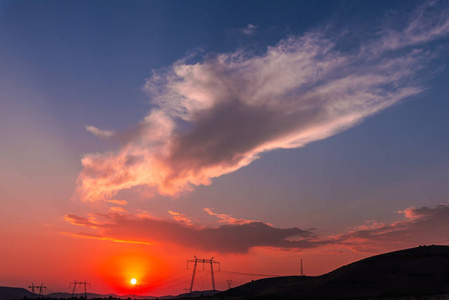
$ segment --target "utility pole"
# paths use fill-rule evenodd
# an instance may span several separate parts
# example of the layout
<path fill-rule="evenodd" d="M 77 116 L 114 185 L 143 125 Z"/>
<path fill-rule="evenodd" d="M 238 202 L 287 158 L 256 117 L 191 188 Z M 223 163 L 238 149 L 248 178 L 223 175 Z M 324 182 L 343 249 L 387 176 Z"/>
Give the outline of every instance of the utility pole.
<path fill-rule="evenodd" d="M 300 276 L 304 276 L 303 267 L 303 261 L 301 258 Z"/>
<path fill-rule="evenodd" d="M 218 264 L 219 268 L 218 272 L 220 269 L 220 263 L 216 261 L 213 260 L 214 256 L 210 259 L 198 259 L 194 254 L 194 259 L 191 260 L 187 260 L 187 270 L 189 266 L 189 263 L 193 262 L 195 264 L 194 265 L 191 282 L 189 292 L 189 294 L 191 294 L 193 290 L 193 286 L 197 267 L 198 263 L 202 263 L 203 265 L 203 271 L 204 269 L 204 264 L 210 264 L 211 272 L 212 285 L 213 289 L 213 294 L 215 294 L 215 288 L 214 271 L 213 264 Z"/>

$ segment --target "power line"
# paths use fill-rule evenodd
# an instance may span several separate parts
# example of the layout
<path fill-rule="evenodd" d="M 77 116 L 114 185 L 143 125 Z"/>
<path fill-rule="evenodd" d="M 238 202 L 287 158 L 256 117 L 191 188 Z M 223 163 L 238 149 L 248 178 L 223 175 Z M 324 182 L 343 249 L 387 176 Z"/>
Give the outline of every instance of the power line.
<path fill-rule="evenodd" d="M 253 276 L 270 277 L 281 277 L 286 275 L 282 275 L 264 274 L 250 273 L 238 272 L 222 270 L 219 272 L 226 273 L 242 275 Z"/>
<path fill-rule="evenodd" d="M 156 281 L 154 281 L 150 283 L 145 284 L 142 286 L 146 286 L 148 285 L 157 283 L 165 280 L 166 279 L 167 279 L 173 276 L 183 272 L 189 269 L 186 269 L 188 268 L 184 269 L 180 271 L 173 273 L 163 278 Z"/>
<path fill-rule="evenodd" d="M 188 282 L 190 281 L 186 278 L 189 278 L 191 276 L 189 275 L 187 276 L 186 276 L 176 279 L 166 282 L 158 286 L 158 289 L 161 289 L 161 287 L 165 288 L 164 289 L 168 287 L 163 287 L 165 285 L 179 281 L 185 279 L 183 280 L 187 279 L 187 283 Z"/>

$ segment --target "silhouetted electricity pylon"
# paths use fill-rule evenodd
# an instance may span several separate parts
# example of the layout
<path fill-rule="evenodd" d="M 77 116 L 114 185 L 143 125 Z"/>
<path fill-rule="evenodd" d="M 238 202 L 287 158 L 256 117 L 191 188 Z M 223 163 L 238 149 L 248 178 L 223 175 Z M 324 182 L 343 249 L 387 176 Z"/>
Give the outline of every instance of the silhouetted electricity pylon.
<path fill-rule="evenodd" d="M 187 270 L 190 262 L 194 263 L 194 265 L 191 282 L 189 292 L 191 294 L 193 289 L 194 281 L 197 267 L 198 263 L 202 263 L 203 265 L 203 271 L 204 269 L 204 264 L 210 264 L 211 272 L 212 285 L 213 289 L 213 293 L 215 294 L 215 290 L 214 271 L 213 264 L 218 264 L 219 268 L 218 272 L 219 270 L 220 272 L 220 263 L 216 261 L 213 260 L 214 256 L 210 259 L 199 259 L 194 255 L 195 258 L 191 260 L 187 260 Z"/>
<path fill-rule="evenodd" d="M 32 289 L 31 292 L 33 297 L 37 295 L 37 288 L 39 291 L 38 295 L 40 296 L 44 296 L 45 294 L 45 289 L 48 287 L 43 286 L 43 282 L 39 287 L 38 285 L 34 285 L 34 283 L 30 286 L 27 287 Z"/>
<path fill-rule="evenodd" d="M 74 280 L 74 282 L 71 282 L 69 286 L 70 288 L 72 284 L 73 285 L 72 296 L 73 299 L 75 291 L 77 285 L 81 286 L 84 285 L 85 300 L 86 298 L 87 300 L 87 290 L 86 286 L 89 286 L 89 288 L 91 287 L 89 282 L 88 284 L 87 281 L 85 281 L 83 282 Z"/>
<path fill-rule="evenodd" d="M 36 295 L 35 290 L 36 287 L 38 287 L 33 284 L 35 283 L 32 283 L 32 286 L 29 286 L 27 287 L 32 289 L 31 292 L 33 297 Z"/>
<path fill-rule="evenodd" d="M 43 282 L 39 287 L 39 296 L 44 296 L 44 290 L 48 287 L 43 286 Z"/>
<path fill-rule="evenodd" d="M 134 290 L 134 299 L 136 299 L 136 292 L 137 288 L 140 288 L 140 299 L 142 299 L 142 285 L 135 285 Z"/>
<path fill-rule="evenodd" d="M 232 280 L 227 280 L 228 288 L 231 289 Z"/>
<path fill-rule="evenodd" d="M 303 260 L 301 259 L 300 274 L 300 276 L 304 276 L 303 267 Z"/>

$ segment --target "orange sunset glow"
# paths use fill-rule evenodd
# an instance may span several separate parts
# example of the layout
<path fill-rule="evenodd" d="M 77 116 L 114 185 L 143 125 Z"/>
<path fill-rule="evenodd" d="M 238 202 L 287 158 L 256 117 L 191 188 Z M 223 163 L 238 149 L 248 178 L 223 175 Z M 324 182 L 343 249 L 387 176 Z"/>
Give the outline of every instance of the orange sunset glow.
<path fill-rule="evenodd" d="M 107 297 L 145 299 L 165 297 L 258 297 L 281 286 L 292 287 L 286 294 L 316 300 L 305 292 L 327 290 L 315 277 L 345 275 L 328 281 L 348 284 L 349 290 L 373 293 L 352 295 L 352 299 L 374 299 L 383 295 L 377 286 L 394 296 L 409 296 L 408 289 L 422 287 L 412 278 L 438 278 L 427 283 L 443 287 L 420 295 L 449 293 L 449 259 L 447 271 L 443 260 L 449 233 L 449 0 L 370 1 L 348 0 L 245 1 L 231 0 L 110 1 L 0 0 L 0 300 Z M 392 284 L 378 283 L 372 290 L 361 285 L 353 263 L 375 255 L 418 248 L 364 273 L 368 283 L 383 278 Z M 421 263 L 399 264 L 398 260 L 417 256 L 438 255 L 428 273 L 420 274 Z M 381 273 L 390 268 L 399 270 L 391 276 Z M 284 299 L 280 290 L 272 299 Z M 339 290 L 330 295 L 348 296 Z"/>

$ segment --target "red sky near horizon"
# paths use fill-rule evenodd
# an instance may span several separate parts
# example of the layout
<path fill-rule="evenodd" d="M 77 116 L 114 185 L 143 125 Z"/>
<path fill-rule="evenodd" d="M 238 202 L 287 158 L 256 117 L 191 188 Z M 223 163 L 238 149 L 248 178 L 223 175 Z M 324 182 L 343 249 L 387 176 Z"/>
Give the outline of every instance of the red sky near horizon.
<path fill-rule="evenodd" d="M 190 287 L 193 265 L 186 262 L 194 257 L 217 260 L 221 266 L 214 265 L 216 289 L 222 290 L 250 281 L 269 276 L 299 275 L 302 258 L 305 275 L 319 275 L 371 255 L 426 244 L 448 244 L 449 194 L 448 82 L 449 7 L 445 1 L 391 1 L 387 3 L 314 1 L 239 3 L 232 1 L 167 2 L 39 1 L 5 1 L 0 4 L 0 135 L 0 241 L 0 286 L 24 287 L 43 284 L 51 291 L 72 293 L 71 281 L 88 281 L 91 293 L 140 294 L 156 296 L 180 294 Z M 194 290 L 212 290 L 210 266 L 199 264 L 195 279 Z"/>

